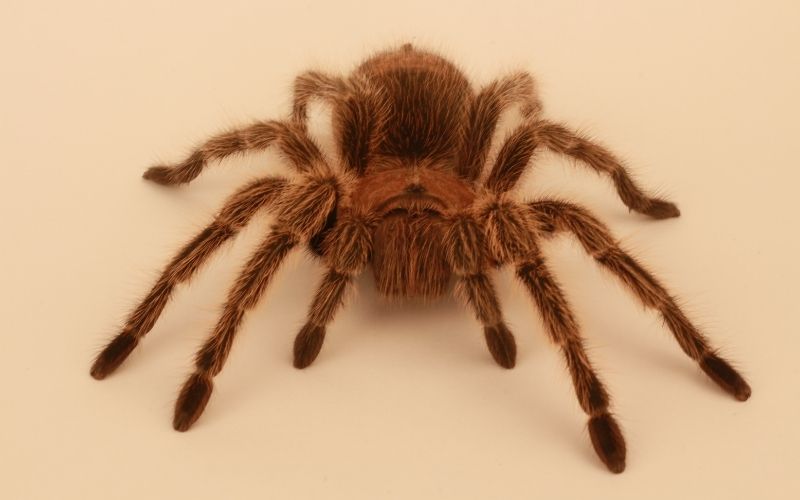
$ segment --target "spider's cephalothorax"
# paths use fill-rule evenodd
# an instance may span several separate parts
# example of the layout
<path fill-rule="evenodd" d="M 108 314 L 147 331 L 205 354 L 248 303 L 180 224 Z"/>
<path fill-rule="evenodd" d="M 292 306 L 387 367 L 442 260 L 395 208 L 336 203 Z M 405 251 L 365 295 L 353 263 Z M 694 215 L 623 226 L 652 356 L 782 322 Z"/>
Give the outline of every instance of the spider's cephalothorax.
<path fill-rule="evenodd" d="M 606 227 L 585 209 L 571 203 L 554 200 L 519 201 L 514 188 L 538 148 L 569 156 L 611 178 L 622 201 L 632 210 L 657 219 L 679 216 L 676 205 L 648 195 L 633 182 L 626 169 L 608 150 L 564 126 L 543 118 L 532 78 L 522 71 L 499 79 L 476 91 L 455 66 L 438 56 L 406 46 L 370 58 L 346 78 L 310 71 L 297 78 L 291 119 L 260 122 L 209 139 L 178 165 L 150 167 L 143 177 L 166 186 L 187 183 L 199 175 L 207 163 L 235 154 L 276 146 L 297 175 L 265 177 L 248 184 L 232 196 L 213 221 L 173 258 L 149 293 L 129 317 L 122 330 L 97 357 L 90 374 L 100 380 L 116 369 L 151 329 L 177 285 L 189 279 L 216 249 L 239 232 L 257 211 L 266 210 L 275 214 L 275 223 L 232 286 L 215 329 L 195 357 L 195 368 L 177 398 L 173 426 L 184 432 L 199 418 L 212 392 L 212 378 L 221 371 L 245 312 L 256 304 L 289 251 L 306 244 L 327 268 L 294 346 L 294 366 L 304 369 L 319 355 L 326 331 L 356 275 L 371 264 L 380 293 L 396 297 L 438 297 L 449 290 L 451 281 L 483 327 L 487 346 L 496 362 L 507 369 L 515 366 L 515 340 L 505 323 L 489 273 L 500 266 L 511 265 L 542 314 L 545 331 L 563 353 L 582 409 L 589 415 L 589 432 L 595 451 L 611 471 L 622 472 L 627 451 L 619 426 L 610 413 L 609 396 L 587 357 L 578 324 L 539 247 L 540 240 L 561 232 L 571 232 L 594 259 L 619 278 L 645 305 L 659 312 L 683 351 L 718 385 L 742 402 L 750 396 L 750 386 L 714 349 L 684 314 L 660 282 L 619 246 Z M 306 133 L 307 105 L 314 98 L 331 105 L 338 158 L 332 162 Z M 499 147 L 490 162 L 488 154 L 500 114 L 511 107 L 518 108 L 523 119 Z"/>

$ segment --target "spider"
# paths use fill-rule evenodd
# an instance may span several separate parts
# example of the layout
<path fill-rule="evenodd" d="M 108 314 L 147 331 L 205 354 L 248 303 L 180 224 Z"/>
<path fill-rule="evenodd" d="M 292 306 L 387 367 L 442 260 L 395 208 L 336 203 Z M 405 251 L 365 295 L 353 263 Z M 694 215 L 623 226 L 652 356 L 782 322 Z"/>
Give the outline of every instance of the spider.
<path fill-rule="evenodd" d="M 99 380 L 114 372 L 152 328 L 176 286 L 188 280 L 218 247 L 235 236 L 259 210 L 275 214 L 273 226 L 232 285 L 215 328 L 195 356 L 193 370 L 177 397 L 172 427 L 186 432 L 203 412 L 213 390 L 213 377 L 221 372 L 245 313 L 257 304 L 287 254 L 303 245 L 327 267 L 294 344 L 294 367 L 306 368 L 318 357 L 328 327 L 357 275 L 371 265 L 378 292 L 384 296 L 435 298 L 455 289 L 482 324 L 488 350 L 501 368 L 515 367 L 516 342 L 504 319 L 491 277 L 492 271 L 510 264 L 541 313 L 546 332 L 563 354 L 580 406 L 587 415 L 592 447 L 610 471 L 618 473 L 625 469 L 626 445 L 620 428 L 610 411 L 610 396 L 588 358 L 578 323 L 541 250 L 539 242 L 561 232 L 571 233 L 597 262 L 619 278 L 644 305 L 659 312 L 681 349 L 719 386 L 740 401 L 748 400 L 752 389 L 687 318 L 665 287 L 621 247 L 603 223 L 582 206 L 559 200 L 520 201 L 515 189 L 538 148 L 565 155 L 611 178 L 622 201 L 632 210 L 656 219 L 680 216 L 675 203 L 647 195 L 612 152 L 564 126 L 544 118 L 532 76 L 522 71 L 493 81 L 476 92 L 461 71 L 442 56 L 406 44 L 371 56 L 346 78 L 310 70 L 295 79 L 293 112 L 288 119 L 258 122 L 208 139 L 179 164 L 149 167 L 142 177 L 162 185 L 179 185 L 195 179 L 209 163 L 234 155 L 277 147 L 293 170 L 292 176 L 270 176 L 253 181 L 231 196 L 214 220 L 175 255 L 139 306 L 132 311 L 120 333 L 96 356 L 90 375 Z M 330 105 L 339 159 L 330 160 L 307 133 L 307 106 L 315 98 Z M 500 114 L 513 107 L 520 111 L 521 121 L 490 158 L 489 152 Z"/>

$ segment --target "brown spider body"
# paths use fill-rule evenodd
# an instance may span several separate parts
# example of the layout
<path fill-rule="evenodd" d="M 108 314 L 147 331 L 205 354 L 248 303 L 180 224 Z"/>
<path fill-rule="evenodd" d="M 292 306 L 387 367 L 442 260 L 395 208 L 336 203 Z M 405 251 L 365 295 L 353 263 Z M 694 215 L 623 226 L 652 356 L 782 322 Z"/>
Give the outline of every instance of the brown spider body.
<path fill-rule="evenodd" d="M 442 244 L 444 226 L 441 221 L 448 214 L 471 206 L 475 196 L 467 184 L 457 178 L 452 171 L 440 170 L 418 165 L 413 159 L 407 166 L 390 168 L 367 173 L 356 185 L 352 194 L 353 210 L 377 215 L 378 221 L 374 234 L 372 264 L 378 290 L 385 295 L 395 297 L 414 297 L 435 298 L 445 293 L 451 277 L 451 271 Z"/>
<path fill-rule="evenodd" d="M 378 290 L 386 296 L 434 298 L 445 294 L 452 274 L 441 243 L 443 236 L 442 216 L 465 209 L 474 203 L 476 194 L 473 186 L 457 175 L 456 164 L 466 122 L 467 111 L 472 92 L 468 81 L 454 65 L 441 57 L 406 47 L 402 50 L 379 54 L 360 65 L 351 78 L 355 85 L 371 91 L 353 96 L 359 102 L 345 101 L 334 108 L 334 115 L 345 114 L 348 106 L 364 109 L 366 115 L 383 118 L 374 122 L 371 140 L 372 155 L 350 193 L 353 212 L 376 215 L 379 219 L 374 233 L 372 264 Z"/>
<path fill-rule="evenodd" d="M 179 165 L 150 167 L 143 177 L 167 185 L 189 182 L 199 175 L 208 162 L 247 151 L 278 147 L 298 175 L 292 180 L 280 176 L 257 179 L 233 195 L 214 220 L 173 258 L 142 303 L 132 312 L 122 330 L 97 357 L 90 373 L 100 380 L 116 369 L 151 329 L 177 285 L 190 279 L 212 252 L 239 232 L 258 210 L 271 210 L 276 223 L 233 284 L 215 329 L 195 357 L 195 368 L 177 399 L 173 426 L 184 432 L 200 417 L 213 389 L 212 378 L 221 371 L 246 311 L 256 304 L 287 254 L 305 243 L 327 268 L 294 346 L 294 366 L 305 369 L 320 353 L 326 331 L 356 276 L 371 264 L 379 292 L 386 296 L 436 298 L 448 292 L 452 281 L 483 327 L 487 346 L 497 364 L 510 369 L 516 362 L 515 339 L 503 319 L 490 274 L 499 266 L 511 265 L 541 313 L 546 332 L 563 353 L 581 407 L 589 418 L 589 432 L 595 451 L 611 471 L 620 472 L 625 468 L 626 446 L 620 429 L 610 412 L 610 398 L 587 356 L 579 326 L 539 247 L 539 241 L 560 232 L 571 232 L 593 258 L 617 277 L 646 305 L 660 314 L 681 348 L 714 382 L 741 401 L 750 396 L 749 385 L 714 349 L 683 313 L 665 287 L 619 246 L 606 227 L 586 210 L 574 204 L 553 200 L 519 202 L 514 187 L 538 148 L 569 156 L 611 178 L 622 201 L 632 210 L 658 219 L 680 215 L 675 204 L 648 196 L 633 181 L 624 166 L 605 148 L 543 117 L 532 79 L 527 73 L 516 73 L 495 81 L 475 92 L 466 78 L 450 61 L 408 46 L 378 54 L 360 65 L 347 79 L 311 71 L 296 78 L 293 114 L 291 120 L 259 122 L 209 139 Z M 313 98 L 330 103 L 339 157 L 333 164 L 306 132 L 306 107 Z M 488 154 L 500 113 L 517 105 L 523 122 L 504 140 L 490 166 Z"/>

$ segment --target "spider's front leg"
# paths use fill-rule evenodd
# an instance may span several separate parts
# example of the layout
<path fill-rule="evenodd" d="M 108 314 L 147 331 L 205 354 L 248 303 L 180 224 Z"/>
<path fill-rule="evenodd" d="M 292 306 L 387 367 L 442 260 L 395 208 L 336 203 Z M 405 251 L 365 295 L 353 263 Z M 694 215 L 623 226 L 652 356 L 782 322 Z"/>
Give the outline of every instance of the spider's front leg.
<path fill-rule="evenodd" d="M 525 285 L 537 305 L 550 338 L 562 349 L 581 408 L 590 417 L 588 426 L 592 444 L 598 456 L 613 473 L 620 473 L 625 469 L 626 449 L 625 441 L 619 426 L 609 412 L 610 400 L 607 392 L 592 366 L 584 347 L 577 322 L 562 291 L 547 267 L 544 259 L 535 247 L 528 256 L 517 264 L 517 276 Z"/>
<path fill-rule="evenodd" d="M 117 369 L 133 350 L 142 338 L 150 331 L 166 305 L 175 287 L 179 284 L 188 280 L 219 247 L 238 233 L 259 210 L 271 207 L 287 186 L 288 181 L 279 177 L 270 177 L 254 181 L 231 196 L 214 221 L 180 250 L 163 272 L 156 283 L 138 307 L 131 313 L 122 330 L 105 348 L 97 357 L 91 369 L 91 375 L 97 379 L 102 379 Z"/>
<path fill-rule="evenodd" d="M 220 318 L 212 334 L 198 352 L 195 358 L 195 370 L 185 383 L 176 402 L 173 425 L 176 430 L 186 431 L 201 415 L 210 397 L 213 387 L 212 378 L 221 371 L 231 348 L 237 329 L 243 320 L 245 312 L 253 307 L 266 289 L 279 266 L 291 249 L 322 228 L 328 215 L 334 208 L 337 197 L 337 183 L 333 178 L 311 177 L 304 182 L 293 186 L 282 200 L 277 222 L 274 228 L 247 263 L 230 291 Z"/>
<path fill-rule="evenodd" d="M 492 257 L 500 263 L 512 262 L 516 264 L 518 277 L 524 284 L 534 300 L 542 316 L 545 328 L 550 338 L 562 349 L 581 408 L 589 417 L 589 430 L 592 443 L 597 454 L 612 472 L 619 473 L 625 469 L 626 447 L 621 430 L 609 411 L 610 401 L 608 393 L 592 367 L 584 347 L 578 324 L 560 287 L 547 268 L 534 237 L 534 227 L 524 208 L 511 201 L 498 197 L 491 202 L 482 210 L 481 217 L 487 236 Z"/>
<path fill-rule="evenodd" d="M 321 349 L 324 339 L 327 325 L 332 321 L 335 314 L 343 304 L 343 300 L 356 275 L 361 272 L 370 259 L 372 248 L 372 234 L 375 222 L 373 218 L 352 213 L 349 209 L 345 209 L 333 228 L 325 237 L 323 244 L 323 253 L 328 270 L 318 288 L 308 312 L 306 323 L 296 337 L 294 344 L 294 367 L 305 368 L 315 360 Z"/>
<path fill-rule="evenodd" d="M 344 170 L 362 175 L 370 161 L 370 151 L 374 136 L 381 124 L 387 120 L 386 106 L 382 104 L 383 97 L 368 82 L 357 79 L 347 79 L 315 71 L 309 71 L 297 77 L 295 81 L 292 120 L 301 129 L 306 130 L 308 121 L 307 110 L 309 102 L 313 99 L 323 100 L 333 108 L 333 128 L 335 140 L 338 147 L 342 166 Z"/>
<path fill-rule="evenodd" d="M 487 271 L 490 267 L 487 248 L 482 229 L 474 218 L 467 214 L 456 214 L 446 221 L 447 228 L 444 234 L 446 254 L 451 267 L 457 278 L 457 290 L 472 310 L 484 328 L 484 334 L 488 349 L 496 362 L 504 368 L 513 368 L 516 361 L 516 343 L 513 335 L 504 322 L 497 295 Z"/>

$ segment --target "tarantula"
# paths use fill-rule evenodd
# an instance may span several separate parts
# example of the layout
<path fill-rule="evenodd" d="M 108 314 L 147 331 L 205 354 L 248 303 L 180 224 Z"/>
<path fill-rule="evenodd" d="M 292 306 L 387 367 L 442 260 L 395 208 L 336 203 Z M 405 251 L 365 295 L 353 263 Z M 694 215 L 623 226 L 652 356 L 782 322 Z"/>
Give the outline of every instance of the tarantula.
<path fill-rule="evenodd" d="M 182 387 L 175 406 L 173 427 L 186 432 L 202 413 L 213 390 L 212 378 L 221 372 L 246 311 L 255 306 L 288 253 L 304 244 L 327 268 L 294 345 L 294 367 L 305 368 L 319 355 L 327 329 L 357 275 L 371 264 L 378 291 L 385 296 L 437 298 L 455 287 L 482 325 L 489 352 L 501 367 L 513 368 L 516 357 L 515 339 L 504 321 L 490 273 L 509 263 L 538 307 L 548 336 L 562 350 L 581 409 L 587 414 L 591 442 L 600 459 L 615 474 L 625 470 L 626 446 L 619 426 L 610 413 L 610 397 L 588 358 L 575 316 L 540 250 L 540 241 L 562 231 L 572 233 L 591 256 L 620 279 L 647 306 L 659 312 L 681 349 L 719 386 L 742 402 L 750 397 L 750 387 L 688 319 L 662 284 L 620 247 L 607 228 L 586 209 L 569 202 L 546 199 L 521 203 L 514 190 L 538 148 L 568 156 L 610 178 L 627 208 L 659 220 L 680 215 L 674 203 L 645 194 L 618 159 L 605 148 L 560 124 L 544 119 L 532 76 L 522 71 L 493 81 L 475 93 L 464 74 L 445 58 L 407 45 L 371 56 L 346 78 L 311 70 L 295 78 L 292 118 L 259 122 L 209 139 L 179 164 L 149 167 L 143 178 L 166 186 L 187 183 L 197 177 L 208 163 L 233 155 L 276 147 L 292 166 L 294 177 L 274 176 L 257 179 L 232 195 L 213 221 L 176 254 L 117 336 L 98 355 L 90 371 L 94 378 L 103 379 L 121 364 L 153 326 L 177 285 L 188 280 L 218 247 L 236 235 L 258 211 L 272 211 L 276 222 L 233 284 L 215 329 L 195 356 L 194 371 Z M 307 105 L 316 98 L 330 104 L 339 160 L 328 159 L 307 132 Z M 523 118 L 489 162 L 490 147 L 501 112 L 516 107 Z"/>

